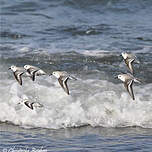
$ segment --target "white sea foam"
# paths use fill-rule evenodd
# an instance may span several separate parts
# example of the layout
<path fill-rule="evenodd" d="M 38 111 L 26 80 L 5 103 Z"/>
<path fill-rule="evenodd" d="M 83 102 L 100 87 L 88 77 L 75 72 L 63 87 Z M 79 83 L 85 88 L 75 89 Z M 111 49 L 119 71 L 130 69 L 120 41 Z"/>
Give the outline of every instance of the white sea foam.
<path fill-rule="evenodd" d="M 81 50 L 81 54 L 83 54 L 87 56 L 91 56 L 100 57 L 106 57 L 104 56 L 108 57 L 106 56 L 116 55 L 120 55 L 115 53 L 116 52 L 111 52 L 104 50 L 86 50 L 82 52 Z"/>
<path fill-rule="evenodd" d="M 142 85 L 134 85 L 134 89 L 136 100 L 133 102 L 122 84 L 115 84 L 111 82 L 104 80 L 97 80 L 93 79 L 72 81 L 69 82 L 69 87 L 71 92 L 70 96 L 66 95 L 55 79 L 50 77 L 45 76 L 43 77 L 38 77 L 34 83 L 29 79 L 23 80 L 23 88 L 14 80 L 9 79 L 4 83 L 2 79 L 0 82 L 1 86 L 0 87 L 0 121 L 4 122 L 8 121 L 16 125 L 19 125 L 23 127 L 36 127 L 53 128 L 55 129 L 67 127 L 77 127 L 85 125 L 111 127 L 142 126 L 140 127 L 152 128 L 152 84 Z M 32 110 L 27 107 L 23 105 L 16 104 L 25 97 L 33 101 L 38 101 L 45 106 L 42 108 L 37 108 L 36 110 Z"/>

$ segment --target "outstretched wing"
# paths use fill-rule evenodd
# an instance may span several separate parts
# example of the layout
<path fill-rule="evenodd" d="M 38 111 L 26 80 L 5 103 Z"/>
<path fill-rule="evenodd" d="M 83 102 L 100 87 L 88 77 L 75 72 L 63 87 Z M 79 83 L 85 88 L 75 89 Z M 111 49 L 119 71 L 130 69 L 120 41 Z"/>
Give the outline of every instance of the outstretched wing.
<path fill-rule="evenodd" d="M 68 87 L 67 82 L 69 78 L 68 76 L 67 78 L 65 78 L 64 82 L 63 80 L 64 88 L 65 92 L 69 95 L 69 91 Z"/>
<path fill-rule="evenodd" d="M 125 61 L 126 64 L 131 73 L 133 74 L 133 65 L 132 65 L 135 60 L 136 59 L 128 59 L 128 57 Z"/>
<path fill-rule="evenodd" d="M 30 103 L 27 101 L 23 103 L 29 108 L 33 110 L 33 103 Z"/>
<path fill-rule="evenodd" d="M 31 77 L 34 82 L 35 80 L 36 72 L 39 70 L 36 70 L 31 72 Z"/>
<path fill-rule="evenodd" d="M 31 75 L 32 75 L 32 71 L 35 70 L 33 68 L 29 68 L 28 70 L 27 68 L 27 72 Z"/>
<path fill-rule="evenodd" d="M 124 85 L 127 90 L 127 91 L 134 101 L 135 99 L 132 86 L 134 81 L 132 80 L 125 82 Z"/>
<path fill-rule="evenodd" d="M 16 71 L 17 72 L 13 72 L 15 78 L 18 82 L 21 86 L 22 84 L 22 77 L 21 77 L 24 72 L 20 72 Z"/>
<path fill-rule="evenodd" d="M 27 70 L 28 73 L 32 75 L 32 74 L 34 71 L 38 71 L 39 69 L 36 67 L 33 66 L 28 69 Z"/>
<path fill-rule="evenodd" d="M 67 82 L 69 78 L 70 77 L 66 77 L 63 81 L 63 77 L 60 77 L 58 80 L 59 83 L 65 92 L 69 95 L 69 90 L 67 84 Z"/>

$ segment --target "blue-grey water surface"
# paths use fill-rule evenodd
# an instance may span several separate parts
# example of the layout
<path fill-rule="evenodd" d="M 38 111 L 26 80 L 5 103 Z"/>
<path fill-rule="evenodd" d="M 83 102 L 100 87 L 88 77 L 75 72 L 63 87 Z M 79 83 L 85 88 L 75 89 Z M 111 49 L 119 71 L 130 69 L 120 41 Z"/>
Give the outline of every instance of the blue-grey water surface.
<path fill-rule="evenodd" d="M 35 129 L 27 130 L 14 126 L 1 124 L 1 134 L 0 138 L 1 142 L 1 151 L 8 150 L 6 151 L 13 150 L 27 150 L 32 151 L 37 150 L 45 150 L 51 152 L 95 152 L 93 151 L 102 152 L 107 152 L 111 151 L 115 152 L 122 151 L 144 151 L 146 152 L 151 151 L 152 132 L 151 129 L 133 128 L 94 128 L 88 127 L 76 128 L 58 129 L 60 130 Z"/>
<path fill-rule="evenodd" d="M 0 0 L 0 123 L 0 150 L 5 152 L 13 150 L 46 150 L 50 152 L 101 152 L 112 151 L 116 152 L 121 151 L 152 151 L 152 93 L 152 23 L 152 0 L 50 0 Z M 22 66 L 28 64 L 37 66 L 43 69 L 49 74 L 55 70 L 64 70 L 76 76 L 79 81 L 70 81 L 70 88 L 71 94 L 69 98 L 58 85 L 55 79 L 48 77 L 37 78 L 37 81 L 33 83 L 29 80 L 23 80 L 23 87 L 20 87 L 14 79 L 13 74 L 7 69 L 12 65 Z M 134 87 L 136 102 L 132 101 L 120 81 L 113 78 L 119 73 L 128 71 L 120 55 L 124 51 L 130 52 L 136 55 L 141 64 L 135 64 L 135 76 L 142 80 L 142 84 Z M 37 112 L 32 112 L 24 106 L 20 108 L 16 107 L 17 101 L 25 95 L 34 100 L 35 99 L 44 104 L 45 109 Z"/>

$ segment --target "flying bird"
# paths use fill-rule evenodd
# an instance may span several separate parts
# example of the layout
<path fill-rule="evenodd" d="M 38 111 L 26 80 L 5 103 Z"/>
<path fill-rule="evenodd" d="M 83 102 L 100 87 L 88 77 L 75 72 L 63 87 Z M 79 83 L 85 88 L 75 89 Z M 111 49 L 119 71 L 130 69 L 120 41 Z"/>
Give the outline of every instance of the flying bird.
<path fill-rule="evenodd" d="M 134 82 L 141 83 L 138 79 L 131 75 L 132 74 L 126 73 L 128 74 L 120 74 L 117 76 L 119 80 L 120 79 L 124 84 L 124 86 L 129 94 L 133 100 L 135 100 L 134 91 L 133 93 L 133 88 L 132 87 Z"/>
<path fill-rule="evenodd" d="M 13 65 L 8 69 L 11 69 L 13 72 L 15 78 L 20 85 L 22 85 L 22 76 L 24 73 L 21 67 L 18 67 L 14 65 Z"/>
<path fill-rule="evenodd" d="M 51 75 L 55 76 L 58 80 L 59 83 L 65 92 L 69 95 L 69 89 L 67 83 L 67 82 L 69 79 L 73 79 L 76 80 L 76 78 L 73 78 L 75 77 L 69 75 L 66 71 L 54 71 Z"/>
<path fill-rule="evenodd" d="M 133 64 L 136 59 L 137 63 L 139 63 L 139 60 L 138 62 L 135 55 L 124 52 L 121 54 L 123 58 L 125 63 L 132 74 L 134 73 Z"/>
<path fill-rule="evenodd" d="M 37 67 L 30 65 L 24 65 L 24 69 L 31 75 L 33 81 L 35 81 L 35 76 L 47 75 L 46 74 L 46 73 L 41 69 Z"/>
<path fill-rule="evenodd" d="M 34 110 L 34 108 L 39 107 L 40 108 L 44 106 L 38 102 L 32 102 L 27 99 L 23 99 L 22 101 L 17 104 L 24 104 L 24 105 L 32 110 Z"/>

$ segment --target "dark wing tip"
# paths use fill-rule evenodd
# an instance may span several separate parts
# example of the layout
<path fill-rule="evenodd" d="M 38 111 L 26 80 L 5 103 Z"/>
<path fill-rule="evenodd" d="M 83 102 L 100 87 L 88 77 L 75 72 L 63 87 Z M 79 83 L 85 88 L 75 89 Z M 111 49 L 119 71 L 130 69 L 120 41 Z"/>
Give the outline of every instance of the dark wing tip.
<path fill-rule="evenodd" d="M 22 82 L 20 82 L 19 83 L 22 87 Z"/>
<path fill-rule="evenodd" d="M 34 73 L 31 77 L 32 81 L 35 81 L 35 76 Z"/>
<path fill-rule="evenodd" d="M 69 91 L 65 92 L 69 95 L 70 95 Z"/>

